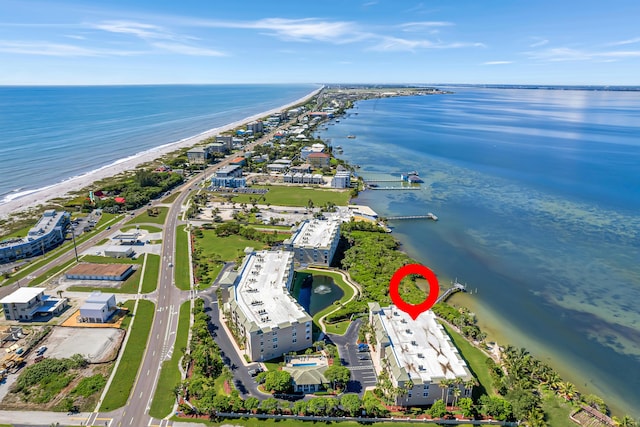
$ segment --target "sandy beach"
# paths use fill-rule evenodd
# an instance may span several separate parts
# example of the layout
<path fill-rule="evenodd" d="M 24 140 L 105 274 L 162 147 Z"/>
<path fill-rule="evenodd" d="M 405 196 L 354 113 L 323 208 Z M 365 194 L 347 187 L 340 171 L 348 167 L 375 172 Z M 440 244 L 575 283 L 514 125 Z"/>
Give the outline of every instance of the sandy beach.
<path fill-rule="evenodd" d="M 317 94 L 322 88 L 318 88 L 304 97 L 287 104 L 237 121 L 220 127 L 214 128 L 188 138 L 151 149 L 123 159 L 118 160 L 113 163 L 79 176 L 42 188 L 18 198 L 9 201 L 0 205 L 0 219 L 5 219 L 11 214 L 26 210 L 44 204 L 49 200 L 68 196 L 70 192 L 75 192 L 87 187 L 92 183 L 108 177 L 114 176 L 126 171 L 135 169 L 138 165 L 152 161 L 179 149 L 191 147 L 205 139 L 233 129 L 241 125 L 289 108 L 304 102 Z"/>

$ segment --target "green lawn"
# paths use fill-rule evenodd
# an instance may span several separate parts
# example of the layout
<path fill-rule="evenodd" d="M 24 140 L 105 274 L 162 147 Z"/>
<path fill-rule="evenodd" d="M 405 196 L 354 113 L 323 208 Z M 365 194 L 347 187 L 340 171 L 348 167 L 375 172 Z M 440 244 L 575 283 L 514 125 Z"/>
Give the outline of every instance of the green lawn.
<path fill-rule="evenodd" d="M 76 263 L 75 257 L 70 260 L 64 263 L 49 270 L 44 274 L 35 278 L 30 282 L 29 286 L 36 286 L 43 283 L 50 278 L 61 272 L 65 270 L 72 265 Z"/>
<path fill-rule="evenodd" d="M 151 301 L 145 300 L 139 300 L 137 312 L 135 313 L 133 322 L 129 332 L 130 336 L 119 365 L 100 409 L 101 412 L 108 412 L 121 407 L 125 405 L 130 394 L 139 369 L 146 346 L 155 311 L 155 306 Z"/>
<path fill-rule="evenodd" d="M 233 235 L 225 237 L 217 237 L 214 230 L 203 230 L 204 237 L 200 239 L 196 239 L 196 244 L 202 251 L 202 256 L 204 257 L 216 254 L 224 261 L 232 261 L 238 257 L 240 252 L 242 255 L 245 247 L 252 247 L 257 250 L 261 250 L 265 247 L 263 243 L 256 241 L 247 239 L 238 235 Z"/>
<path fill-rule="evenodd" d="M 147 210 L 145 210 L 140 214 L 134 217 L 126 223 L 127 225 L 132 224 L 151 223 L 160 224 L 164 224 L 169 210 L 167 207 L 158 207 L 152 209 L 157 209 L 159 214 L 156 216 L 150 216 Z"/>
<path fill-rule="evenodd" d="M 285 427 L 289 426 L 294 427 L 301 426 L 335 425 L 341 427 L 362 427 L 363 424 L 352 421 L 333 422 L 325 421 L 320 417 L 313 421 L 303 421 L 288 419 L 261 419 L 251 418 L 227 419 L 217 422 L 200 419 L 175 417 L 170 418 L 173 421 L 190 422 L 202 424 L 209 426 L 231 426 L 254 427 Z M 380 422 L 375 422 L 375 427 L 413 427 L 426 423 Z M 471 427 L 471 424 L 458 424 L 457 427 Z M 437 423 L 430 423 L 426 425 L 434 425 Z"/>
<path fill-rule="evenodd" d="M 542 396 L 542 408 L 546 415 L 545 420 L 549 426 L 558 427 L 574 427 L 577 425 L 569 418 L 569 414 L 575 409 L 572 405 L 553 393 L 549 392 L 544 392 Z"/>
<path fill-rule="evenodd" d="M 350 190 L 332 190 L 313 188 L 306 188 L 290 186 L 275 186 L 252 186 L 252 188 L 266 188 L 269 190 L 259 202 L 261 204 L 269 203 L 273 205 L 306 207 L 310 198 L 316 206 L 322 206 L 328 202 L 332 202 L 337 205 L 346 206 L 350 198 Z M 252 194 L 241 194 L 234 197 L 232 201 L 236 203 L 250 203 L 252 199 L 263 196 Z"/>
<path fill-rule="evenodd" d="M 173 193 L 167 197 L 161 200 L 161 203 L 173 203 L 176 199 L 181 193 L 182 192 L 175 192 Z"/>
<path fill-rule="evenodd" d="M 179 369 L 179 362 L 183 354 L 182 349 L 187 347 L 188 343 L 188 338 L 190 314 L 190 300 L 181 305 L 179 317 L 179 321 L 174 348 L 171 359 L 163 363 L 157 387 L 154 395 L 149 414 L 156 418 L 161 419 L 170 414 L 173 408 L 175 397 L 173 391 L 176 385 L 180 384 L 181 376 Z"/>
<path fill-rule="evenodd" d="M 474 397 L 478 396 L 484 393 L 491 395 L 496 395 L 490 375 L 487 366 L 485 362 L 488 357 L 481 351 L 472 345 L 463 337 L 452 329 L 446 323 L 441 322 L 447 332 L 458 349 L 461 355 L 476 378 L 480 382 L 480 387 L 474 388 Z"/>
<path fill-rule="evenodd" d="M 350 320 L 346 320 L 344 321 L 343 321 L 331 324 L 325 323 L 328 334 L 329 333 L 340 335 L 344 335 L 351 324 L 352 323 Z"/>
<path fill-rule="evenodd" d="M 158 281 L 159 276 L 160 262 L 160 256 L 155 254 L 146 254 L 146 260 L 145 273 L 143 278 L 142 289 L 142 293 L 148 293 L 152 292 L 156 289 Z"/>
<path fill-rule="evenodd" d="M 0 236 L 0 240 L 17 237 L 21 238 L 26 236 L 28 233 L 28 231 L 36 224 L 32 224 L 24 227 L 11 233 L 6 235 Z"/>
<path fill-rule="evenodd" d="M 178 226 L 176 232 L 176 253 L 174 254 L 175 282 L 176 287 L 182 290 L 190 290 L 190 268 L 188 242 L 188 235 L 185 231 L 185 226 Z"/>
<path fill-rule="evenodd" d="M 119 231 L 126 232 L 131 231 L 135 231 L 137 228 L 145 230 L 149 232 L 154 233 L 161 232 L 163 228 L 147 225 L 141 225 L 137 227 L 129 227 L 123 228 Z"/>

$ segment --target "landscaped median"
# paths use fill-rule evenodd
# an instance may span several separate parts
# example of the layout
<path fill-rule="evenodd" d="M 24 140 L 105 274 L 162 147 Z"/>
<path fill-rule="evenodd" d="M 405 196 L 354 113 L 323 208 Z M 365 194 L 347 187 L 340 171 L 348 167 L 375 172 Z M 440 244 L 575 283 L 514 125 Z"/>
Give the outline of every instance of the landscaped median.
<path fill-rule="evenodd" d="M 191 266 L 189 254 L 189 246 L 188 241 L 189 235 L 186 231 L 186 226 L 178 226 L 175 234 L 176 238 L 175 243 L 176 247 L 174 257 L 174 268 L 175 286 L 181 290 L 191 290 L 191 285 L 190 270 Z"/>
<path fill-rule="evenodd" d="M 179 364 L 183 354 L 183 349 L 187 348 L 190 322 L 190 300 L 182 304 L 180 309 L 178 326 L 174 348 L 171 359 L 162 363 L 162 368 L 149 413 L 153 417 L 161 419 L 170 414 L 173 408 L 176 396 L 174 392 L 175 388 L 180 385 L 181 375 L 179 368 Z"/>
<path fill-rule="evenodd" d="M 132 389 L 142 362 L 154 316 L 155 306 L 151 301 L 145 300 L 139 300 L 137 310 L 134 314 L 129 332 L 129 337 L 123 354 L 108 390 L 102 402 L 100 409 L 101 412 L 108 412 L 121 407 L 125 405 L 128 399 Z M 130 300 L 125 303 L 130 309 L 134 307 L 135 301 Z"/>

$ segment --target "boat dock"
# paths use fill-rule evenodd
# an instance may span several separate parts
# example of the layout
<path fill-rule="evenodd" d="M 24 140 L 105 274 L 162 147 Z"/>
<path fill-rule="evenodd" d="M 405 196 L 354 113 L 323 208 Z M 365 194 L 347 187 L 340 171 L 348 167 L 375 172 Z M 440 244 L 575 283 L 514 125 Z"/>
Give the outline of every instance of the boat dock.
<path fill-rule="evenodd" d="M 368 185 L 367 189 L 374 190 L 419 190 L 422 188 L 418 187 L 401 187 L 399 186 L 383 187 L 374 186 L 376 187 L 369 187 Z"/>
<path fill-rule="evenodd" d="M 445 301 L 453 294 L 457 292 L 466 292 L 466 285 L 459 283 L 456 278 L 456 280 L 452 285 L 452 287 L 448 289 L 436 300 L 436 304 Z"/>
<path fill-rule="evenodd" d="M 420 219 L 430 219 L 434 221 L 438 221 L 438 217 L 434 214 L 430 212 L 425 215 L 416 215 L 398 216 L 394 216 L 386 217 L 387 220 L 401 220 Z"/>

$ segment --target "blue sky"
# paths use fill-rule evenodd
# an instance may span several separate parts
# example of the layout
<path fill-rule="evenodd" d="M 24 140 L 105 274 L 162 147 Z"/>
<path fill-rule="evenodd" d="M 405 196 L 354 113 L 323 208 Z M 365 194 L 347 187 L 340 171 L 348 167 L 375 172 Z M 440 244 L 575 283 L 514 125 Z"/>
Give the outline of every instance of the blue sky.
<path fill-rule="evenodd" d="M 132 0 L 68 1 L 0 0 L 0 84 L 136 84 L 193 83 L 460 83 L 640 85 L 640 0 L 477 1 L 329 0 L 265 1 L 220 0 L 198 1 Z"/>

